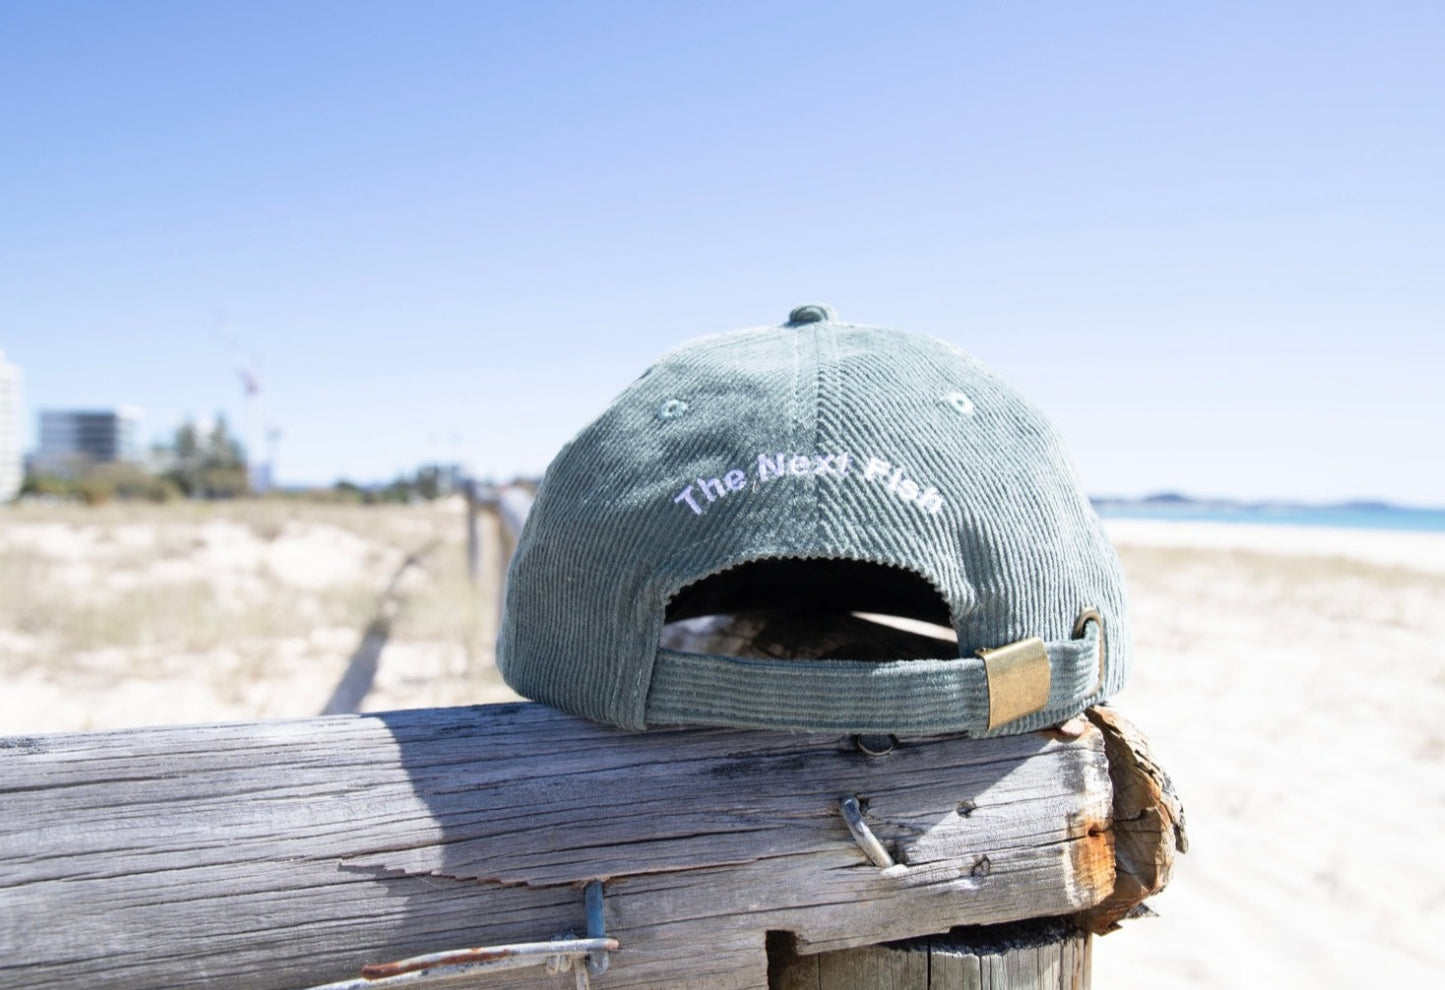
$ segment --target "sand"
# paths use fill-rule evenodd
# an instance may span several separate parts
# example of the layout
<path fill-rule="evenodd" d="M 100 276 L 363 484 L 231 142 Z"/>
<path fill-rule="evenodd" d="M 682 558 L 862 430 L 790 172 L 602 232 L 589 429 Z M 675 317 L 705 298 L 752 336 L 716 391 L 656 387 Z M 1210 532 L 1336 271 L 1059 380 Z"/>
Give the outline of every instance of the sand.
<path fill-rule="evenodd" d="M 1430 844 L 1445 827 L 1445 535 L 1215 524 L 1117 521 L 1109 524 L 1130 578 L 1135 657 L 1129 686 L 1114 704 L 1149 735 L 1185 802 L 1191 843 L 1170 889 L 1152 902 L 1160 917 L 1136 921 L 1095 943 L 1094 985 L 1102 988 L 1431 986 L 1445 967 L 1445 871 Z M 367 711 L 509 699 L 491 664 L 495 584 L 474 590 L 464 579 L 461 508 L 453 504 L 419 509 L 230 511 L 223 509 L 5 510 L 0 520 L 0 735 L 168 723 L 302 716 L 319 712 L 402 559 L 424 546 L 433 548 L 399 583 L 400 611 Z"/>
<path fill-rule="evenodd" d="M 1114 705 L 1147 732 L 1185 802 L 1192 849 L 1180 860 L 1172 887 L 1152 902 L 1160 917 L 1132 923 L 1095 944 L 1095 985 L 1106 988 L 1437 986 L 1445 961 L 1445 871 L 1431 843 L 1445 833 L 1445 651 L 1445 535 L 1212 524 L 1116 521 L 1109 526 L 1128 571 L 1136 651 L 1129 684 Z"/>
<path fill-rule="evenodd" d="M 367 711 L 513 700 L 492 663 L 499 567 L 492 538 L 478 585 L 466 580 L 464 512 L 459 502 L 420 506 L 362 507 L 272 503 L 110 507 L 11 506 L 0 515 L 0 735 L 310 716 L 321 712 L 394 579 L 397 610 L 374 687 L 361 708 Z"/>

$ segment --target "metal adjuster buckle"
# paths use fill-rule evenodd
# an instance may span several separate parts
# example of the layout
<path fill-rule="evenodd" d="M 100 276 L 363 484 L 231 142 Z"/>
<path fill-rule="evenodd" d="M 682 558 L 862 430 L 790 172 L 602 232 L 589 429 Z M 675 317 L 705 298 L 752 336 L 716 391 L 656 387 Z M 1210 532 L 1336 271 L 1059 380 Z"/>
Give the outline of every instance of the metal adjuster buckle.
<path fill-rule="evenodd" d="M 994 649 L 981 649 L 976 652 L 984 663 L 989 699 L 989 714 L 988 729 L 992 729 L 1043 709 L 1047 704 L 1051 683 L 1051 666 L 1044 641 L 1038 637 L 1031 637 Z"/>

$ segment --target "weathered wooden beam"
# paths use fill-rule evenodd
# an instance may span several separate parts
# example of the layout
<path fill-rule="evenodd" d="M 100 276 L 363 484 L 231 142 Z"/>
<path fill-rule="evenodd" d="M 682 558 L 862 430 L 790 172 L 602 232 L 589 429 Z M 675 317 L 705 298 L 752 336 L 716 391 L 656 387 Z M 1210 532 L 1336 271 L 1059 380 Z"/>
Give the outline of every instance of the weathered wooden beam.
<path fill-rule="evenodd" d="M 1105 899 L 1115 884 L 1110 784 L 1103 737 L 1097 728 L 989 739 L 901 739 L 888 755 L 869 756 L 844 737 L 719 730 L 625 733 L 527 703 L 281 722 L 0 740 L 0 987 L 303 987 L 356 976 L 364 964 L 471 946 L 537 941 L 586 931 L 582 887 L 603 879 L 606 932 L 622 944 L 593 987 L 767 987 L 766 933 L 789 933 L 802 955 L 942 932 L 952 926 L 1077 913 Z M 860 799 L 867 824 L 899 865 L 880 870 L 854 842 L 837 808 L 849 794 Z M 548 986 L 539 969 L 490 976 L 482 986 Z"/>

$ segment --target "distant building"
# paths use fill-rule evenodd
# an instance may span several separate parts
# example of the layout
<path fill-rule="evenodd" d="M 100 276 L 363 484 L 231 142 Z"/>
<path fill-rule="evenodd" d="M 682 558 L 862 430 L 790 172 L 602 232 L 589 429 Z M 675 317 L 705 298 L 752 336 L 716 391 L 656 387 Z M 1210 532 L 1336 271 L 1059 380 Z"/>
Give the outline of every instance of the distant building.
<path fill-rule="evenodd" d="M 0 503 L 8 502 L 18 493 L 23 479 L 22 445 L 20 431 L 22 412 L 21 377 L 19 368 L 6 362 L 0 350 Z"/>
<path fill-rule="evenodd" d="M 140 462 L 144 456 L 140 435 L 140 411 L 131 407 L 122 407 L 113 410 L 65 411 L 44 410 L 40 414 L 40 431 L 39 446 L 31 463 L 35 473 L 68 476 L 88 465 L 116 461 Z"/>

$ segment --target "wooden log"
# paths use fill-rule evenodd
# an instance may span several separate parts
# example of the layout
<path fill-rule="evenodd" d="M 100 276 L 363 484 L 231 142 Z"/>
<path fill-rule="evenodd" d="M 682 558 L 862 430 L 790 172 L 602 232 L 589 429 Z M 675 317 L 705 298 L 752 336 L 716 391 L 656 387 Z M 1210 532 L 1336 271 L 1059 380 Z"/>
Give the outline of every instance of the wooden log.
<path fill-rule="evenodd" d="M 594 987 L 767 987 L 767 933 L 783 932 L 802 955 L 915 937 L 961 925 L 1077 913 L 1103 900 L 1115 883 L 1110 785 L 1103 735 L 1087 723 L 1077 735 L 1033 734 L 993 739 L 901 739 L 888 755 L 868 756 L 848 737 L 719 730 L 626 733 L 527 703 L 268 723 L 35 737 L 0 741 L 0 987 L 304 987 L 358 976 L 362 966 L 430 952 L 540 940 L 587 931 L 582 887 L 603 880 L 605 931 L 621 943 Z M 855 843 L 838 810 L 841 797 L 858 797 L 865 821 L 898 865 L 880 870 Z M 570 986 L 571 976 L 521 970 L 493 975 L 477 986 Z"/>
<path fill-rule="evenodd" d="M 1005 925 L 957 928 L 945 934 L 812 956 L 793 956 L 774 966 L 771 986 L 776 990 L 954 990 L 1088 990 L 1090 983 L 1091 936 L 1063 919 L 1042 919 Z"/>

